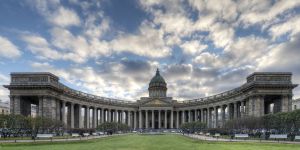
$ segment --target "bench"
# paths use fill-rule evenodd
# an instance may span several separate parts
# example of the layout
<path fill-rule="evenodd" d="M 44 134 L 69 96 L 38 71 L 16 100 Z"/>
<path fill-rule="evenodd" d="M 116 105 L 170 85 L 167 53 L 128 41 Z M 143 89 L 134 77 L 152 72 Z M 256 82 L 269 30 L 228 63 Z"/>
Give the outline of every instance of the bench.
<path fill-rule="evenodd" d="M 269 136 L 270 139 L 274 139 L 279 141 L 281 139 L 285 139 L 283 140 L 287 139 L 287 134 L 270 134 L 270 138 Z"/>
<path fill-rule="evenodd" d="M 98 133 L 93 132 L 92 135 L 94 136 L 98 136 Z"/>
<path fill-rule="evenodd" d="M 237 138 L 245 138 L 243 139 L 248 138 L 249 138 L 249 135 L 247 134 L 235 134 L 234 137 Z"/>
<path fill-rule="evenodd" d="M 77 133 L 72 133 L 71 136 L 74 137 L 79 137 L 81 136 Z"/>
<path fill-rule="evenodd" d="M 300 135 L 296 135 L 295 138 L 295 140 L 300 140 Z"/>
<path fill-rule="evenodd" d="M 54 134 L 37 134 L 36 138 L 50 138 L 52 141 L 53 135 Z"/>
<path fill-rule="evenodd" d="M 218 138 L 221 136 L 220 133 L 216 133 L 212 136 Z"/>
<path fill-rule="evenodd" d="M 90 135 L 89 133 L 83 133 L 83 136 L 86 137 Z"/>
<path fill-rule="evenodd" d="M 210 136 L 210 133 L 207 133 L 204 135 L 209 136 Z"/>

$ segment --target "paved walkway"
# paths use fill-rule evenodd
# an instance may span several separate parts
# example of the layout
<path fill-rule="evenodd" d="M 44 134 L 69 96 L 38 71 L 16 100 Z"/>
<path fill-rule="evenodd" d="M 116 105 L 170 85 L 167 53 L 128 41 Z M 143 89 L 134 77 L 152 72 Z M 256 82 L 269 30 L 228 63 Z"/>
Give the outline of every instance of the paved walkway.
<path fill-rule="evenodd" d="M 98 139 L 107 137 L 114 136 L 125 135 L 123 134 L 116 134 L 112 135 L 108 135 L 94 136 L 82 137 L 74 138 L 58 139 L 52 138 L 54 139 L 46 139 L 30 140 L 0 140 L 0 144 L 3 143 L 28 143 L 33 142 L 31 143 L 36 142 L 58 142 L 75 141 L 81 141 L 94 139 Z"/>
<path fill-rule="evenodd" d="M 219 138 L 215 138 L 211 136 L 198 135 L 194 134 L 186 134 L 183 136 L 185 136 L 195 139 L 207 141 L 214 141 L 218 142 L 216 141 L 223 142 L 253 142 L 270 143 L 277 143 L 294 144 L 300 144 L 300 142 L 290 141 L 283 141 L 267 140 L 258 140 L 244 139 L 246 140 L 238 139 L 231 139 Z"/>

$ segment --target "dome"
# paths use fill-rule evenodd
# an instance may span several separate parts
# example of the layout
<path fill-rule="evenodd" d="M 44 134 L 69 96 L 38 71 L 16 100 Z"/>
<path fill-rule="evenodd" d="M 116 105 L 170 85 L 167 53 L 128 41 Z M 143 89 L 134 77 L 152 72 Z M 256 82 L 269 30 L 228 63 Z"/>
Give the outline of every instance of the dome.
<path fill-rule="evenodd" d="M 149 85 L 153 85 L 151 84 L 157 85 L 157 83 L 162 84 L 166 84 L 166 83 L 164 79 L 160 74 L 158 69 L 157 68 L 156 74 L 151 80 Z"/>
<path fill-rule="evenodd" d="M 149 92 L 149 96 L 152 97 L 166 97 L 167 85 L 164 79 L 160 74 L 158 69 L 157 68 L 156 74 L 151 80 L 149 84 L 149 89 L 148 87 Z"/>

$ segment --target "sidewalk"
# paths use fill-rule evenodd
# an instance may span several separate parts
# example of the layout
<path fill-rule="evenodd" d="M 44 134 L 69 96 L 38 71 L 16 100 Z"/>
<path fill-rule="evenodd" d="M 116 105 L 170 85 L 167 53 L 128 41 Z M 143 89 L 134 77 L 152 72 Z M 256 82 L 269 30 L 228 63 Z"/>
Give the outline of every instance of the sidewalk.
<path fill-rule="evenodd" d="M 260 143 L 258 142 L 265 143 L 276 143 L 293 144 L 300 144 L 300 142 L 290 141 L 283 141 L 267 140 L 254 140 L 248 139 L 244 140 L 240 139 L 230 139 L 220 138 L 216 138 L 209 136 L 200 135 L 192 134 L 187 134 L 183 135 L 194 139 L 195 139 L 207 141 L 224 142 L 253 142 Z"/>
<path fill-rule="evenodd" d="M 52 138 L 54 139 L 46 139 L 30 140 L 0 140 L 0 144 L 3 143 L 28 143 L 33 142 L 31 143 L 38 142 L 58 142 L 75 141 L 82 141 L 94 139 L 98 139 L 107 137 L 114 136 L 125 135 L 123 134 L 116 134 L 112 135 L 108 135 L 94 136 L 83 137 L 75 138 L 58 139 Z"/>

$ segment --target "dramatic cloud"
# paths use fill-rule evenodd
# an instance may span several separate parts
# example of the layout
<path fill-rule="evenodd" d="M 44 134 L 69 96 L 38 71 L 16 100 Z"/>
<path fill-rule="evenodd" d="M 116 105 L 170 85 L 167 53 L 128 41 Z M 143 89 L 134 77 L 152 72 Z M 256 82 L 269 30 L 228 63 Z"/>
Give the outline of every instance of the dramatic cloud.
<path fill-rule="evenodd" d="M 9 58 L 17 58 L 21 56 L 21 50 L 20 52 L 19 48 L 6 38 L 2 36 L 0 36 L 0 57 Z"/>
<path fill-rule="evenodd" d="M 182 44 L 181 47 L 182 48 L 184 53 L 193 55 L 201 53 L 201 52 L 209 46 L 201 44 L 200 45 L 199 41 L 195 41 L 197 40 L 193 41 L 188 41 Z"/>
<path fill-rule="evenodd" d="M 65 27 L 75 25 L 80 25 L 80 19 L 75 12 L 69 9 L 63 7 L 59 7 L 57 11 L 50 15 L 48 20 L 52 23 L 59 26 Z"/>
<path fill-rule="evenodd" d="M 114 40 L 110 43 L 112 43 L 112 49 L 118 52 L 130 52 L 141 56 L 158 57 L 164 57 L 170 55 L 171 51 L 169 47 L 167 47 L 164 41 L 163 37 L 164 35 L 162 31 L 153 29 L 147 24 L 146 24 L 140 27 L 139 34 L 135 35 L 129 34 L 123 34 L 119 36 Z"/>
<path fill-rule="evenodd" d="M 218 0 L 150 0 L 126 1 L 129 5 L 124 8 L 130 17 L 124 19 L 122 12 L 114 1 L 85 1 L 71 0 L 63 3 L 59 0 L 47 1 L 36 0 L 32 2 L 28 0 L 22 11 L 26 12 L 30 8 L 30 13 L 38 14 L 31 18 L 33 23 L 29 22 L 18 25 L 10 24 L 12 29 L 2 35 L 13 34 L 19 35 L 13 40 L 0 36 L 0 58 L 21 58 L 16 64 L 10 61 L 0 62 L 0 64 L 7 64 L 14 67 L 0 70 L 0 73 L 7 75 L 21 64 L 30 64 L 31 68 L 25 68 L 29 71 L 44 71 L 51 72 L 59 76 L 64 83 L 76 89 L 97 95 L 130 100 L 135 100 L 142 96 L 147 96 L 148 83 L 155 73 L 156 68 L 159 68 L 168 85 L 168 95 L 180 100 L 198 98 L 230 90 L 243 84 L 247 76 L 255 71 L 284 71 L 293 72 L 293 83 L 300 83 L 299 59 L 300 23 L 299 14 L 300 2 L 293 0 L 254 0 L 250 1 Z M 300 95 L 300 88 L 296 88 L 294 92 L 297 99 Z M 22 54 L 20 50 L 27 52 Z"/>

